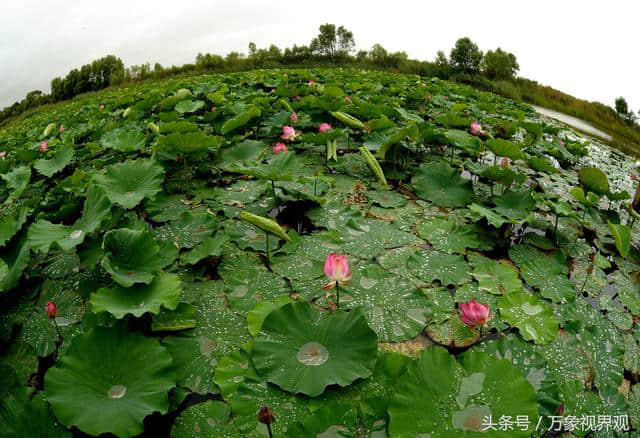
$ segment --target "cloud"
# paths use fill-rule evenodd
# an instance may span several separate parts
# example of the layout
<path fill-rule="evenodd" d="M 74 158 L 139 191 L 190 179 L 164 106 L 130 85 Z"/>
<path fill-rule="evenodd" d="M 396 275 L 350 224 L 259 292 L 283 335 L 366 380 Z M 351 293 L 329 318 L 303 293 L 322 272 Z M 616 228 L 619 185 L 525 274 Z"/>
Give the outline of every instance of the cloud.
<path fill-rule="evenodd" d="M 616 96 L 625 95 L 632 109 L 640 110 L 640 87 L 637 82 L 640 60 L 636 55 L 637 29 L 635 21 L 640 14 L 640 3 L 621 0 L 569 2 L 542 0 L 533 3 L 511 2 L 500 0 L 475 1 L 419 2 L 409 0 L 354 2 L 339 0 L 308 1 L 192 0 L 175 1 L 115 0 L 100 2 L 81 0 L 22 0 L 3 4 L 0 26 L 0 108 L 22 98 L 29 90 L 38 89 L 49 92 L 50 79 L 107 54 L 116 54 L 128 65 L 146 62 L 177 65 L 193 61 L 198 52 L 227 53 L 232 50 L 245 52 L 250 40 L 262 47 L 275 43 L 281 47 L 308 43 L 317 32 L 318 25 L 325 22 L 343 24 L 354 32 L 358 49 L 367 49 L 378 42 L 391 51 L 404 50 L 413 58 L 433 59 L 437 50 L 448 52 L 457 38 L 468 35 L 485 51 L 499 46 L 517 54 L 522 75 L 579 97 L 612 105 Z"/>

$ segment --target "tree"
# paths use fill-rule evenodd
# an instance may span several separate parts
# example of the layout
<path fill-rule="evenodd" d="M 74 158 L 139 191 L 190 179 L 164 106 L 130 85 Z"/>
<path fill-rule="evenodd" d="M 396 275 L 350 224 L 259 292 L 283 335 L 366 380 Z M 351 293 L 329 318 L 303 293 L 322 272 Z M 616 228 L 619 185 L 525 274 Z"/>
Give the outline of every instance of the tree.
<path fill-rule="evenodd" d="M 617 97 L 615 101 L 615 108 L 617 113 L 622 116 L 625 117 L 627 116 L 629 112 L 628 105 L 626 101 L 623 97 Z"/>
<path fill-rule="evenodd" d="M 470 73 L 479 73 L 481 64 L 483 58 L 483 54 L 475 43 L 472 42 L 470 38 L 465 37 L 457 40 L 454 47 L 451 51 L 450 56 L 450 62 L 454 70 Z"/>
<path fill-rule="evenodd" d="M 327 23 L 319 26 L 319 35 L 311 40 L 310 50 L 314 53 L 326 56 L 333 57 L 339 54 L 346 54 L 352 51 L 355 47 L 355 43 L 353 33 L 342 26 L 340 26 L 336 29 L 336 25 Z"/>
<path fill-rule="evenodd" d="M 500 48 L 498 48 L 494 51 L 488 51 L 483 58 L 482 67 L 483 71 L 489 79 L 506 80 L 513 78 L 519 69 L 519 66 L 516 58 L 514 54 L 504 51 Z"/>

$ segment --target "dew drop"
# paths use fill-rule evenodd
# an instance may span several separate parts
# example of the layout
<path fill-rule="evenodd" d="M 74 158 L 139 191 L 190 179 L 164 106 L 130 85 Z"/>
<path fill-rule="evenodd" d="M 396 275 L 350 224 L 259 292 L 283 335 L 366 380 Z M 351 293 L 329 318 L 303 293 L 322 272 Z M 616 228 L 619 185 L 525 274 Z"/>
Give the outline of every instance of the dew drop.
<path fill-rule="evenodd" d="M 119 399 L 123 397 L 126 393 L 127 388 L 123 385 L 117 384 L 115 385 L 114 385 L 109 389 L 107 393 L 109 398 L 115 399 Z"/>

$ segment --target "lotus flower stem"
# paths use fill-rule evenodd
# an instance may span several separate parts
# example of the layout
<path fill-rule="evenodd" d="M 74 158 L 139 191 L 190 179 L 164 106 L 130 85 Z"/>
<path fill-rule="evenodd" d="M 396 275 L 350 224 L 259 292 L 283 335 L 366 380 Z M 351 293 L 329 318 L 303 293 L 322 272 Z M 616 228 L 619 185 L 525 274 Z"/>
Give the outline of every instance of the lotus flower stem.
<path fill-rule="evenodd" d="M 267 424 L 267 427 L 269 438 L 273 438 L 273 434 L 272 432 L 271 425 L 269 424 Z"/>
<path fill-rule="evenodd" d="M 317 178 L 314 177 L 313 196 L 317 196 L 316 193 L 317 182 Z"/>
<path fill-rule="evenodd" d="M 559 215 L 556 215 L 555 223 L 554 228 L 554 240 L 556 245 L 558 245 L 557 233 L 557 229 L 559 220 Z"/>
<path fill-rule="evenodd" d="M 52 320 L 58 336 L 58 341 L 56 342 L 59 347 L 63 342 L 63 338 L 60 332 L 59 327 L 56 321 L 55 316 Z"/>
<path fill-rule="evenodd" d="M 583 292 L 587 282 L 590 276 L 591 273 L 588 269 L 587 274 L 580 290 L 581 294 Z"/>
<path fill-rule="evenodd" d="M 336 307 L 339 308 L 340 302 L 339 298 L 340 292 L 340 287 L 338 283 L 336 281 Z"/>
<path fill-rule="evenodd" d="M 634 222 L 635 224 L 636 218 L 634 217 L 633 216 L 630 224 L 630 228 L 633 228 Z"/>
<path fill-rule="evenodd" d="M 265 241 L 267 260 L 267 265 L 270 266 L 270 256 L 269 239 L 269 235 L 265 230 Z"/>

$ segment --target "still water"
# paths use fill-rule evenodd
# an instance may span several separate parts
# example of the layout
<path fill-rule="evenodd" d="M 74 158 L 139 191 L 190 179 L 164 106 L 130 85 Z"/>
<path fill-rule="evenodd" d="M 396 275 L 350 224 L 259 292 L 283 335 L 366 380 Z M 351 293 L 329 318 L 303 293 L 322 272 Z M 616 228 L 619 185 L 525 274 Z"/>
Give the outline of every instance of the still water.
<path fill-rule="evenodd" d="M 533 105 L 532 105 L 535 110 L 541 114 L 556 119 L 578 129 L 584 132 L 601 138 L 607 140 L 612 140 L 612 137 L 582 120 L 572 116 L 553 110 Z"/>

